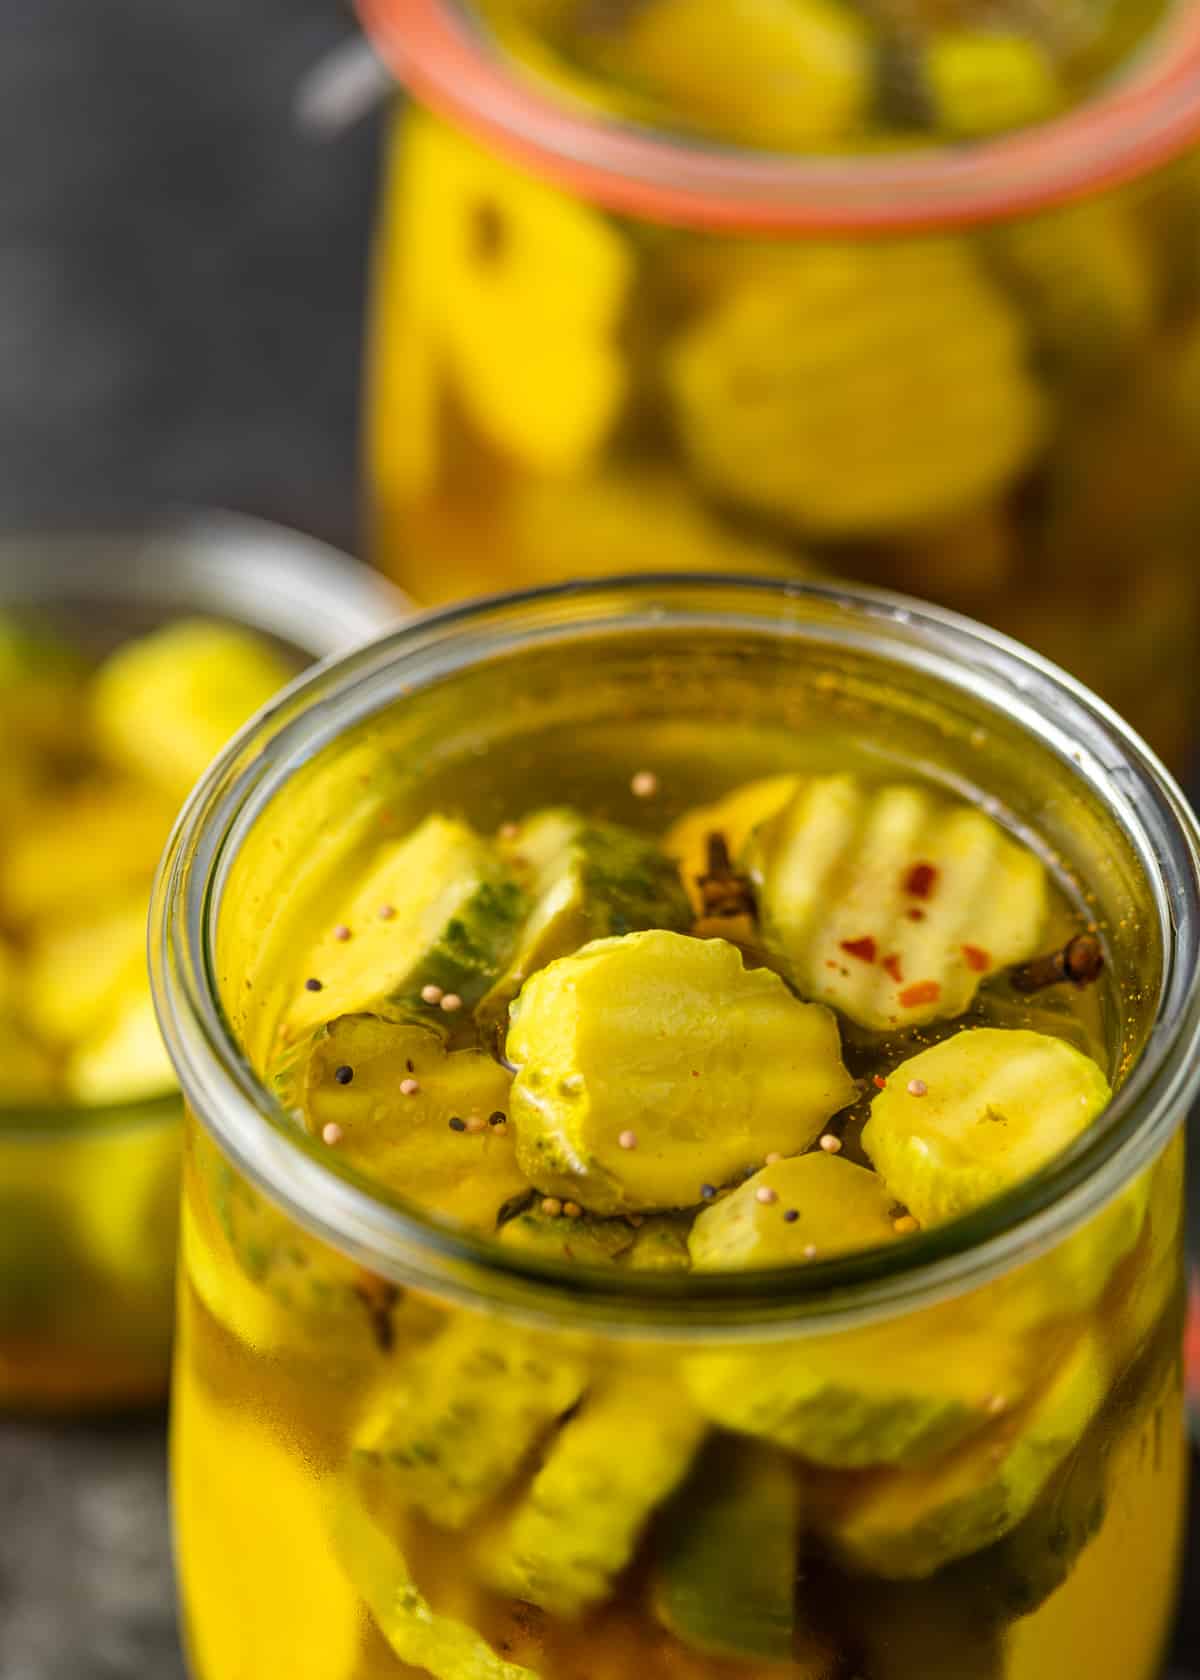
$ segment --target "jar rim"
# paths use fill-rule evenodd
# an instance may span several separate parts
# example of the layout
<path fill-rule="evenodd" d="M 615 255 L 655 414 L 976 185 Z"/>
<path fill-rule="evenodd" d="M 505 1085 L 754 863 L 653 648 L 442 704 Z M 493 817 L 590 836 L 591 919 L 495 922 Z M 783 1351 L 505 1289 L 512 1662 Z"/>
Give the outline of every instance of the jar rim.
<path fill-rule="evenodd" d="M 641 219 L 723 232 L 867 235 L 949 229 L 1034 213 L 1130 180 L 1174 158 L 1200 135 L 1200 7 L 1176 4 L 1127 69 L 1091 97 L 1052 121 L 967 146 L 860 156 L 801 157 L 722 146 L 598 116 L 531 78 L 519 77 L 457 0 L 356 0 L 361 20 L 378 56 L 416 97 L 502 153 L 607 209 Z"/>
<path fill-rule="evenodd" d="M 361 562 L 304 533 L 241 513 L 197 509 L 134 522 L 9 532 L 0 538 L 0 610 L 48 611 L 85 606 L 119 611 L 124 604 L 138 613 L 206 614 L 270 635 L 307 659 L 320 661 L 368 639 L 409 609 L 401 593 Z M 88 1105 L 65 1103 L 0 1105 L 0 1142 L 35 1147 L 179 1123 L 179 1091 L 169 1090 L 133 1100 Z"/>
<path fill-rule="evenodd" d="M 956 614 L 869 588 L 728 576 L 667 574 L 574 582 L 481 600 L 414 619 L 388 636 L 299 680 L 215 762 L 189 799 L 161 865 L 152 908 L 151 967 L 160 1024 L 189 1105 L 224 1153 L 294 1219 L 368 1268 L 399 1283 L 531 1318 L 595 1324 L 617 1334 L 758 1336 L 801 1333 L 892 1314 L 964 1291 L 1046 1250 L 1110 1199 L 1165 1146 L 1200 1083 L 1200 831 L 1184 797 L 1152 753 L 1112 711 L 1066 674 L 1008 639 Z M 623 638 L 693 627 L 758 633 L 874 653 L 910 672 L 927 672 L 1016 721 L 1117 817 L 1153 889 L 1164 963 L 1153 1027 L 1141 1058 L 1102 1116 L 1066 1155 L 1012 1191 L 955 1220 L 888 1247 L 768 1272 L 654 1275 L 546 1261 L 440 1224 L 383 1192 L 301 1135 L 235 1044 L 219 1000 L 211 957 L 224 887 L 239 846 L 292 772 L 383 707 L 498 654 L 557 639 L 617 631 Z"/>

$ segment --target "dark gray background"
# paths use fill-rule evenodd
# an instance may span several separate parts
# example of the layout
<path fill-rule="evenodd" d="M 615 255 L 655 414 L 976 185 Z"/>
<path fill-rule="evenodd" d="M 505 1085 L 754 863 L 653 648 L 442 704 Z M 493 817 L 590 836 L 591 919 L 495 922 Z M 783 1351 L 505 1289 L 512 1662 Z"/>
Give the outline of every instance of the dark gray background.
<path fill-rule="evenodd" d="M 359 347 L 367 240 L 375 183 L 378 123 L 370 120 L 326 144 L 302 138 L 291 117 L 297 82 L 353 25 L 337 0 L 0 0 L 0 528 L 128 516 L 176 503 L 215 503 L 279 519 L 353 547 Z M 163 1484 L 164 1427 L 158 1418 L 83 1428 L 0 1422 L 0 1680 L 179 1680 Z M 1200 1577 L 1187 1595 L 1188 1648 L 1200 1651 Z"/>

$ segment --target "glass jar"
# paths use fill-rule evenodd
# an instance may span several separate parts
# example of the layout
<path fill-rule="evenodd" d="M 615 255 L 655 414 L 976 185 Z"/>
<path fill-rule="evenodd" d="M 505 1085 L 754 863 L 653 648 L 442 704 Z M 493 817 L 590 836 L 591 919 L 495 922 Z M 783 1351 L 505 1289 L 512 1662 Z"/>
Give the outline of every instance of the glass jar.
<path fill-rule="evenodd" d="M 189 1105 L 173 1454 L 177 1558 L 193 1676 L 205 1680 L 260 1674 L 625 1680 L 630 1675 L 716 1680 L 861 1674 L 868 1680 L 1046 1680 L 1073 1671 L 1101 1680 L 1153 1680 L 1172 1611 L 1186 1484 L 1182 1339 L 1182 1115 L 1198 1081 L 1200 862 L 1195 824 L 1176 788 L 1113 714 L 1031 654 L 950 614 L 868 591 L 711 578 L 642 578 L 550 589 L 429 617 L 311 677 L 212 767 L 175 834 L 157 885 L 151 962 L 161 1023 Z M 298 980 L 287 964 L 309 930 L 337 921 L 338 888 L 379 835 L 454 796 L 469 821 L 495 815 L 497 791 L 522 802 L 601 800 L 624 821 L 630 752 L 687 802 L 783 763 L 814 732 L 932 775 L 1034 837 L 1065 883 L 1086 897 L 1115 976 L 1103 1028 L 1118 1094 L 1103 1115 L 1051 1168 L 976 1212 L 890 1248 L 758 1274 L 642 1273 L 577 1265 L 471 1235 L 376 1188 L 282 1110 L 261 1070 Z M 931 1405 L 980 1383 L 978 1433 L 916 1468 L 833 1468 L 781 1447 L 756 1407 L 780 1417 L 813 1374 L 830 1407 Z M 541 1463 L 539 1510 L 576 1586 L 560 1612 L 503 1596 L 490 1564 Z M 1061 1285 L 1129 1217 L 1132 1247 L 1072 1306 Z M 740 1486 L 715 1528 L 690 1521 L 687 1490 L 709 1489 Z M 652 1523 L 676 1468 L 702 1466 Z"/>
<path fill-rule="evenodd" d="M 755 92 L 753 48 L 769 18 L 808 10 L 926 15 L 940 8 L 903 3 L 652 0 L 361 0 L 373 42 L 415 98 L 396 110 L 375 260 L 368 419 L 371 552 L 419 601 L 434 602 L 576 576 L 651 569 L 845 576 L 931 598 L 1016 635 L 1089 683 L 1174 761 L 1190 740 L 1200 588 L 1194 556 L 1200 531 L 1200 167 L 1191 148 L 1200 127 L 1200 13 L 1176 4 L 1119 71 L 1095 76 L 1082 100 L 1013 133 L 988 134 L 986 90 L 967 79 L 956 129 L 777 134 L 754 114 L 775 92 L 765 65 Z M 616 78 L 654 70 L 677 100 L 649 102 Z M 988 13 L 1042 21 L 1055 9 L 999 4 Z M 722 84 L 744 97 L 735 110 L 702 101 Z M 563 16 L 596 19 L 582 45 Z M 879 60 L 907 45 L 885 35 Z M 1132 28 L 1129 5 L 1108 12 Z M 721 27 L 732 36 L 721 72 Z M 979 13 L 967 0 L 942 14 Z"/>
<path fill-rule="evenodd" d="M 171 1344 L 181 1125 L 178 1092 L 113 1105 L 73 1106 L 18 1097 L 19 1070 L 0 1059 L 0 1408 L 70 1411 L 151 1403 L 165 1393 Z M 175 619 L 200 615 L 252 628 L 271 640 L 297 671 L 315 659 L 347 650 L 397 618 L 401 598 L 371 573 L 314 540 L 242 517 L 198 515 L 163 525 L 106 534 L 7 537 L 0 544 L 0 613 L 25 616 L 87 657 L 102 657 L 124 641 Z M 5 1057 L 14 1055 L 19 1045 L 6 1037 Z"/>

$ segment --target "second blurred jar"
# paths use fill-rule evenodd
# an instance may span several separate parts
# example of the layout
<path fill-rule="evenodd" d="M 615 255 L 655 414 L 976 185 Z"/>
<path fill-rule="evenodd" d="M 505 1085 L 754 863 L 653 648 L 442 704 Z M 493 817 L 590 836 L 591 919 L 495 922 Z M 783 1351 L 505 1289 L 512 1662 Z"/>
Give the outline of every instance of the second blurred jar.
<path fill-rule="evenodd" d="M 1143 0 L 584 0 L 362 0 L 369 28 L 420 102 L 397 114 L 376 264 L 369 425 L 374 554 L 423 601 L 618 569 L 831 570 L 938 599 L 1025 639 L 1103 692 L 1172 758 L 1184 752 L 1193 706 L 1200 575 L 1200 165 L 1189 149 L 1200 128 L 1200 7 Z"/>

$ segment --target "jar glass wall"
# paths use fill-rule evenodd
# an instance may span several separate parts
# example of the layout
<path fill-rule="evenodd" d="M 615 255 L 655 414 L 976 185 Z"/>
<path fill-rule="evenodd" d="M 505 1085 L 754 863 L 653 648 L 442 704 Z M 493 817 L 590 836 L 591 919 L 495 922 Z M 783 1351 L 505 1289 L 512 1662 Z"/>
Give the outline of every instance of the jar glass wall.
<path fill-rule="evenodd" d="M 962 621 L 888 596 L 732 580 L 646 579 L 549 591 L 429 618 L 309 680 L 267 725 L 246 735 L 203 782 L 163 865 L 152 963 L 163 1029 L 190 1106 L 173 1453 L 178 1562 L 196 1680 L 228 1680 L 246 1667 L 381 1680 L 410 1671 L 563 1680 L 574 1673 L 817 1678 L 856 1671 L 874 1680 L 1050 1680 L 1070 1658 L 1109 1680 L 1152 1680 L 1173 1601 L 1186 1476 L 1181 1376 L 1182 1115 L 1195 1086 L 1199 861 L 1191 816 L 1156 764 L 1112 716 L 1034 657 Z M 1096 1040 L 1118 1094 L 1076 1149 L 1010 1194 L 899 1246 L 762 1273 L 621 1272 L 507 1247 L 383 1191 L 296 1123 L 265 1078 L 276 1029 L 296 985 L 289 956 L 334 915 L 369 844 L 451 800 L 474 822 L 534 801 L 630 800 L 628 762 L 653 765 L 668 811 L 772 768 L 839 762 L 850 747 L 884 767 L 906 766 L 987 807 L 1051 858 L 1064 891 L 1083 895 L 1111 968 Z"/>

